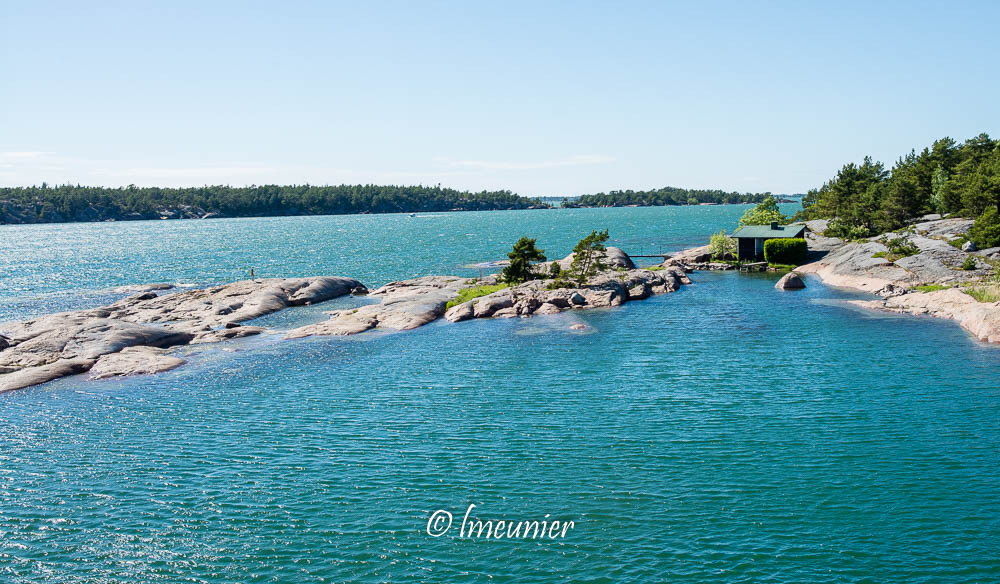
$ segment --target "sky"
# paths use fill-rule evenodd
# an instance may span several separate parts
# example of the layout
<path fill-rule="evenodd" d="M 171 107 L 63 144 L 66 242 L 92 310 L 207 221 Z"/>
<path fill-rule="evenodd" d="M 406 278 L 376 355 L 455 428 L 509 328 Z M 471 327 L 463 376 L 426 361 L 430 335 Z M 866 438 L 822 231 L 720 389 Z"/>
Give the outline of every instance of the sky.
<path fill-rule="evenodd" d="M 819 186 L 844 164 L 869 155 L 890 164 L 903 154 L 947 135 L 961 141 L 983 132 L 1000 135 L 1000 2 L 525 2 L 364 2 L 88 1 L 0 0 L 0 186 L 51 184 L 190 186 L 209 184 L 435 184 L 468 190 L 509 189 L 526 196 L 555 196 L 668 186 L 795 194 Z"/>

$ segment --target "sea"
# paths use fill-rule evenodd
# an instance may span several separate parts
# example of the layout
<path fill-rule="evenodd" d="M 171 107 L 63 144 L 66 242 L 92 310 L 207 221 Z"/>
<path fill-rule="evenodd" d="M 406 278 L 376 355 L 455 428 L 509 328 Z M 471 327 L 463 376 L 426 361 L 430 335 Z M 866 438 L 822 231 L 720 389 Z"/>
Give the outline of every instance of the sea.
<path fill-rule="evenodd" d="M 280 331 L 327 318 L 323 312 L 368 301 L 347 297 L 261 317 L 273 334 L 177 349 L 188 364 L 167 373 L 97 381 L 78 376 L 0 395 L 0 583 L 638 582 L 1000 582 L 1000 348 L 977 341 L 952 321 L 869 312 L 848 302 L 871 297 L 810 279 L 804 291 L 776 291 L 777 273 L 695 272 L 680 291 L 612 308 L 530 318 L 433 323 L 418 330 L 284 340 Z M 533 237 L 551 260 L 562 258 L 590 231 L 609 229 L 610 243 L 635 256 L 663 254 L 706 243 L 711 233 L 734 229 L 745 205 L 329 216 L 0 226 L 0 322 L 102 305 L 126 296 L 133 284 L 170 283 L 180 290 L 257 277 L 336 275 L 357 278 L 371 288 L 396 280 L 434 274 L 480 276 L 522 236 Z"/>

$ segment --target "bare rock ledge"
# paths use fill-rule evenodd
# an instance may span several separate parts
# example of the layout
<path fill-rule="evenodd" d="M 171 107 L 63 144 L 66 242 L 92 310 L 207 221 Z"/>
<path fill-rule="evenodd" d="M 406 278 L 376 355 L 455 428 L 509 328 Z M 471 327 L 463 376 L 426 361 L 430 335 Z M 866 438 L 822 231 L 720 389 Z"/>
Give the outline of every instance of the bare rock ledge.
<path fill-rule="evenodd" d="M 23 388 L 65 376 L 85 372 L 98 365 L 97 375 L 104 376 L 160 371 L 178 366 L 177 361 L 153 350 L 191 343 L 212 342 L 259 333 L 265 329 L 238 325 L 242 322 L 289 307 L 320 302 L 347 294 L 362 285 L 354 279 L 335 277 L 311 277 L 234 282 L 226 285 L 159 296 L 147 291 L 102 308 L 54 314 L 1 326 L 6 347 L 0 348 L 0 392 Z M 131 351 L 114 358 L 106 357 L 132 347 L 143 347 L 144 351 Z"/>

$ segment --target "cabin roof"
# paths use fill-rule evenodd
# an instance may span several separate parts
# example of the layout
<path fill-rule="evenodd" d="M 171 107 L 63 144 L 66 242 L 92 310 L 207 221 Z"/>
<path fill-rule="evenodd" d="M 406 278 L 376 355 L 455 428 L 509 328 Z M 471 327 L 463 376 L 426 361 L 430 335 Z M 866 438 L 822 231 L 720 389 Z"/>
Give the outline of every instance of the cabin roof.
<path fill-rule="evenodd" d="M 798 238 L 803 237 L 805 226 L 801 224 L 796 225 L 750 225 L 741 227 L 734 231 L 731 236 L 735 238 L 759 238 L 763 239 L 784 238 Z"/>

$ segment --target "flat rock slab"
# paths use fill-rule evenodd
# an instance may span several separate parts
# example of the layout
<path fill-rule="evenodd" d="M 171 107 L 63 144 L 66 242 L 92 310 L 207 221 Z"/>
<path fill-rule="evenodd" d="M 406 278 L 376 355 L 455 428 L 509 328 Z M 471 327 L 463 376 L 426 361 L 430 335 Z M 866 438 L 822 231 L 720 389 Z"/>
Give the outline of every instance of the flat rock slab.
<path fill-rule="evenodd" d="M 911 293 L 886 299 L 882 301 L 852 301 L 857 305 L 894 312 L 953 319 L 979 340 L 994 343 L 1000 343 L 1000 303 L 987 303 L 979 302 L 955 287 L 927 293 Z"/>
<path fill-rule="evenodd" d="M 64 376 L 83 372 L 100 363 L 98 375 L 106 376 L 120 370 L 124 374 L 160 371 L 180 365 L 175 360 L 152 350 L 191 343 L 213 342 L 261 333 L 263 328 L 237 325 L 242 322 L 289 307 L 321 302 L 364 288 L 357 280 L 337 276 L 243 281 L 215 287 L 158 296 L 152 291 L 147 290 L 102 308 L 49 315 L 44 317 L 3 325 L 4 347 L 0 347 L 0 391 L 24 387 Z M 130 351 L 110 360 L 106 356 L 139 346 L 145 350 Z"/>
<path fill-rule="evenodd" d="M 142 346 L 128 347 L 119 352 L 101 356 L 89 371 L 91 379 L 101 379 L 119 376 L 154 374 L 161 372 L 168 371 L 183 365 L 186 361 L 180 358 L 168 355 L 166 350 Z"/>
<path fill-rule="evenodd" d="M 389 283 L 370 293 L 370 297 L 381 298 L 381 303 L 362 306 L 356 309 L 337 311 L 333 313 L 328 321 L 294 329 L 286 334 L 286 338 L 299 338 L 316 335 L 352 335 L 378 327 L 395 330 L 410 330 L 431 322 L 444 314 L 446 304 L 457 296 L 460 290 L 469 285 L 469 279 L 455 276 L 429 276 L 410 280 Z"/>

